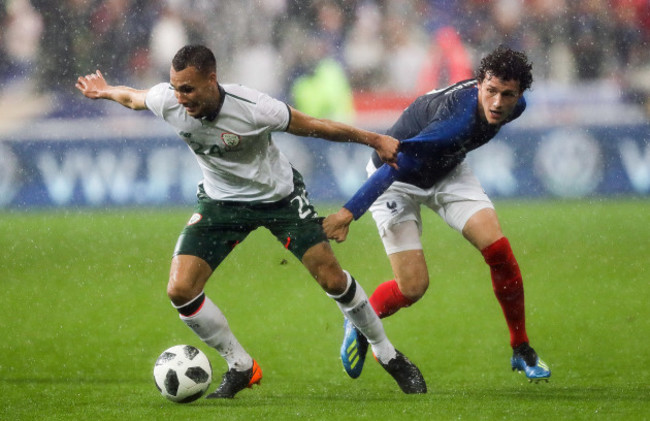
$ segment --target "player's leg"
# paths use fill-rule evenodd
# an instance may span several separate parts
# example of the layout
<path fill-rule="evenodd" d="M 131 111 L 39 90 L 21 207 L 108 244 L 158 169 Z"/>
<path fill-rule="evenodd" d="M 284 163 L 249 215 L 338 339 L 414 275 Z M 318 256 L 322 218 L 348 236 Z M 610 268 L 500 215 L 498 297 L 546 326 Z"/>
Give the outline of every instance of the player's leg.
<path fill-rule="evenodd" d="M 384 282 L 377 287 L 370 298 L 370 303 L 380 318 L 388 317 L 402 308 L 408 307 L 419 300 L 429 287 L 429 275 L 420 240 L 420 234 L 416 220 L 406 220 L 401 222 L 387 226 L 384 230 L 380 230 L 380 235 L 391 264 L 394 276 L 393 280 Z"/>
<path fill-rule="evenodd" d="M 428 273 L 423 253 L 420 246 L 420 249 L 398 251 L 389 255 L 395 278 L 380 284 L 375 290 L 369 299 L 370 304 L 377 315 L 381 318 L 388 317 L 402 308 L 408 307 L 418 300 L 425 293 L 428 286 Z M 345 321 L 344 328 L 344 336 L 340 351 L 342 360 L 347 373 L 354 379 L 361 374 L 367 350 L 367 339 L 354 325 Z M 415 221 L 405 221 L 388 228 L 382 237 L 387 250 L 396 243 L 391 240 L 387 242 L 387 238 L 394 239 L 396 233 L 414 232 L 419 245 L 419 234 Z"/>
<path fill-rule="evenodd" d="M 387 339 L 381 323 L 368 303 L 367 296 L 361 287 L 350 275 L 343 271 L 333 252 L 321 225 L 317 213 L 308 199 L 306 190 L 300 174 L 294 171 L 294 191 L 284 202 L 288 205 L 274 209 L 267 209 L 261 217 L 267 220 L 266 226 L 287 249 L 299 259 L 325 292 L 336 300 L 343 313 L 351 319 L 367 336 L 376 351 L 376 355 L 380 360 L 387 361 L 396 355 L 394 348 Z"/>
<path fill-rule="evenodd" d="M 395 356 L 395 350 L 386 335 L 381 322 L 370 306 L 366 295 L 360 284 L 348 273 L 342 270 L 331 249 L 329 243 L 321 242 L 308 249 L 302 257 L 302 262 L 326 293 L 335 300 L 343 313 L 369 340 L 377 357 L 381 361 L 387 361 Z"/>
<path fill-rule="evenodd" d="M 323 242 L 310 247 L 303 256 L 302 262 L 330 297 L 334 299 L 347 320 L 354 325 L 369 342 L 377 359 L 382 366 L 397 382 L 403 392 L 411 394 L 418 393 L 426 393 L 427 389 L 425 381 L 419 369 L 391 344 L 386 335 L 380 320 L 370 305 L 367 297 L 360 284 L 347 272 L 341 269 L 328 243 Z"/>
<path fill-rule="evenodd" d="M 463 236 L 481 252 L 490 269 L 494 293 L 503 310 L 510 334 L 510 344 L 514 348 L 528 341 L 525 322 L 524 288 L 521 273 L 517 262 L 508 240 L 503 235 L 494 209 L 486 208 L 475 213 L 467 222 L 462 231 Z"/>
<path fill-rule="evenodd" d="M 342 312 L 367 336 L 380 363 L 396 380 L 404 393 L 426 393 L 426 385 L 418 368 L 392 346 L 387 338 L 380 320 L 372 309 L 362 288 L 347 272 L 343 271 L 335 257 L 323 230 L 317 214 L 309 201 L 300 175 L 294 172 L 294 182 L 295 190 L 289 198 L 287 206 L 264 213 L 265 224 L 282 244 L 299 259 L 327 294 L 334 299 Z"/>
<path fill-rule="evenodd" d="M 493 204 L 468 166 L 464 163 L 454 169 L 452 173 L 436 185 L 436 201 L 439 206 L 438 213 L 449 226 L 462 233 L 465 238 L 481 252 L 490 269 L 494 292 L 503 310 L 510 333 L 511 345 L 515 347 L 528 340 L 525 327 L 524 296 L 521 274 L 507 239 L 504 238 Z"/>
<path fill-rule="evenodd" d="M 534 349 L 530 347 L 525 324 L 525 306 L 523 282 L 519 266 L 507 238 L 503 236 L 496 212 L 490 208 L 485 208 L 475 213 L 466 223 L 462 233 L 482 254 L 490 269 L 494 293 L 503 311 L 510 334 L 510 342 L 513 352 L 511 363 L 513 370 L 523 371 L 531 381 L 547 380 L 551 374 L 549 367 L 540 359 Z"/>
<path fill-rule="evenodd" d="M 205 285 L 212 272 L 209 264 L 199 257 L 188 255 L 176 255 L 172 261 L 167 292 L 182 321 L 199 336 L 202 341 L 216 350 L 226 361 L 228 368 L 219 389 L 206 397 L 211 398 L 232 398 L 238 392 L 244 388 L 260 381 L 262 374 L 256 363 L 240 344 L 230 329 L 227 320 L 220 310 L 203 291 Z"/>
<path fill-rule="evenodd" d="M 378 286 L 371 296 L 370 301 L 374 309 L 381 318 L 392 315 L 400 309 L 411 305 L 420 299 L 428 289 L 429 281 L 428 269 L 425 260 L 420 237 L 422 224 L 420 210 L 421 202 L 427 198 L 428 192 L 415 186 L 403 183 L 395 183 L 380 196 L 370 208 L 378 229 L 378 232 L 390 261 L 393 271 L 394 279 L 384 282 Z"/>
<path fill-rule="evenodd" d="M 438 213 L 451 227 L 462 233 L 465 238 L 481 252 L 490 269 L 494 293 L 503 311 L 510 334 L 510 342 L 515 354 L 520 351 L 526 354 L 526 361 L 534 363 L 526 372 L 528 377 L 532 376 L 546 378 L 550 376 L 550 371 L 538 364 L 537 357 L 529 346 L 525 325 L 525 312 L 523 283 L 519 267 L 508 241 L 503 235 L 494 206 L 467 164 L 463 163 L 437 185 L 436 201 L 439 206 Z M 517 362 L 525 361 L 518 357 Z M 513 355 L 513 369 L 515 364 Z"/>
<path fill-rule="evenodd" d="M 376 288 L 369 300 L 374 312 L 381 318 L 390 316 L 400 309 L 411 305 L 424 294 L 428 285 L 428 275 L 422 252 L 421 250 L 409 250 L 392 254 L 389 256 L 395 275 L 395 279 L 384 282 Z M 368 345 L 366 337 L 351 323 L 346 320 L 344 326 L 344 337 L 340 351 L 342 360 L 347 373 L 353 378 L 360 376 L 365 360 Z M 411 298 L 407 297 L 401 290 L 406 290 Z"/>
<path fill-rule="evenodd" d="M 419 220 L 419 204 L 415 197 L 409 194 L 410 187 L 401 183 L 396 183 L 377 199 L 370 209 L 378 227 L 379 233 L 394 270 L 394 279 L 381 283 L 375 290 L 369 299 L 371 305 L 380 318 L 388 316 L 403 308 L 411 305 L 424 294 L 428 286 L 428 275 L 420 241 Z M 361 374 L 368 345 L 365 337 L 353 324 L 345 322 L 344 327 L 344 336 L 340 351 L 341 359 L 348 374 L 355 379 Z"/>
<path fill-rule="evenodd" d="M 216 349 L 226 361 L 229 368 L 241 371 L 248 369 L 252 366 L 252 359 L 241 346 L 231 331 L 225 317 L 218 307 L 205 295 L 204 288 L 206 283 L 212 272 L 209 264 L 199 257 L 188 255 L 176 255 L 172 260 L 170 275 L 167 292 L 182 321 L 200 337 L 202 341 L 211 347 Z"/>
<path fill-rule="evenodd" d="M 247 231 L 231 231 L 225 230 L 215 231 L 211 224 L 230 219 L 230 215 L 222 215 L 223 212 L 237 212 L 232 209 L 220 209 L 199 201 L 194 215 L 179 237 L 172 261 L 167 291 L 173 305 L 178 311 L 181 320 L 198 335 L 201 340 L 214 349 L 223 357 L 228 366 L 228 371 L 224 374 L 221 386 L 207 398 L 231 398 L 242 389 L 257 383 L 261 380 L 262 373 L 257 364 L 241 345 L 232 332 L 224 315 L 216 305 L 204 292 L 204 287 L 215 269 L 231 251 L 236 244 L 242 241 L 247 236 Z"/>

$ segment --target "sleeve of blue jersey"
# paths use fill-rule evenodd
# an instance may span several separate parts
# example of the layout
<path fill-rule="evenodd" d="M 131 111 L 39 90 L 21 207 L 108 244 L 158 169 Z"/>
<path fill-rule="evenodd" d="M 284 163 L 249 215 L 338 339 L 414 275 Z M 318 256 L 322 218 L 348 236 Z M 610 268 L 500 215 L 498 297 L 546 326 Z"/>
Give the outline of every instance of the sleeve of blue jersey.
<path fill-rule="evenodd" d="M 456 147 L 462 147 L 461 142 L 463 136 L 470 129 L 476 108 L 472 95 L 467 95 L 447 109 L 446 115 L 442 118 L 436 119 L 415 136 L 401 141 L 397 162 L 398 170 L 384 164 L 366 181 L 349 201 L 343 206 L 353 214 L 355 220 L 361 217 L 378 197 L 395 181 L 400 179 L 401 175 L 412 174 L 422 168 L 424 160 L 428 157 L 434 156 L 440 151 Z"/>
<path fill-rule="evenodd" d="M 347 209 L 352 213 L 355 220 L 359 219 L 382 193 L 394 182 L 397 176 L 397 171 L 388 165 L 384 164 L 371 175 L 366 181 L 348 201 L 343 207 Z"/>
<path fill-rule="evenodd" d="M 359 219 L 369 208 L 375 201 L 392 183 L 400 178 L 400 175 L 412 173 L 418 171 L 421 166 L 421 161 L 401 152 L 398 155 L 397 164 L 399 169 L 396 169 L 386 164 L 384 164 L 372 174 L 347 203 L 343 207 L 349 210 L 353 215 L 355 220 Z"/>
<path fill-rule="evenodd" d="M 401 141 L 400 150 L 406 154 L 420 157 L 435 156 L 437 152 L 444 150 L 447 151 L 456 147 L 462 147 L 462 140 L 470 126 L 470 117 L 463 115 L 456 118 L 434 122 L 428 126 L 417 135 L 411 138 Z"/>
<path fill-rule="evenodd" d="M 474 98 L 470 95 L 464 95 L 459 101 L 454 104 L 453 108 L 446 110 L 445 115 L 435 119 L 415 136 L 401 141 L 400 150 L 408 154 L 422 152 L 430 155 L 439 150 L 447 150 L 456 146 L 461 147 L 460 143 L 471 127 L 476 105 L 472 106 Z"/>

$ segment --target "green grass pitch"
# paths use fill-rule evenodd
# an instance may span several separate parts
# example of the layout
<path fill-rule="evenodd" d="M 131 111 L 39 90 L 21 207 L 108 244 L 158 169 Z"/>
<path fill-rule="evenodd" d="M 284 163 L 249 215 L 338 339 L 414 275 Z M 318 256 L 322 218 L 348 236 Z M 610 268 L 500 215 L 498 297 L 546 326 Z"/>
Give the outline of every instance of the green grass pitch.
<path fill-rule="evenodd" d="M 489 273 L 479 253 L 429 211 L 425 213 L 424 243 L 432 282 L 422 302 L 383 321 L 391 342 L 418 364 L 429 385 L 428 395 L 406 396 L 371 357 L 360 379 L 347 379 L 337 355 L 342 333 L 342 315 L 302 267 L 268 232 L 259 229 L 237 248 L 208 283 L 207 292 L 228 317 L 232 330 L 265 371 L 262 385 L 225 401 L 200 400 L 184 406 L 163 399 L 154 386 L 151 369 L 158 354 L 171 345 L 186 343 L 202 348 L 212 360 L 216 387 L 226 366 L 219 356 L 198 340 L 178 319 L 165 294 L 169 260 L 178 233 L 191 213 L 191 209 L 120 209 L 105 211 L 0 212 L 0 402 L 0 420 L 44 420 L 317 419 L 340 420 L 433 419 L 650 420 L 650 257 L 649 201 L 628 199 L 619 201 L 496 202 L 501 222 L 519 260 L 525 281 L 528 329 L 532 344 L 554 371 L 550 383 L 529 384 L 523 375 L 510 372 L 508 337 L 501 311 L 492 293 Z M 342 265 L 355 275 L 368 294 L 392 275 L 369 214 L 353 225 L 348 242 L 333 245 Z"/>

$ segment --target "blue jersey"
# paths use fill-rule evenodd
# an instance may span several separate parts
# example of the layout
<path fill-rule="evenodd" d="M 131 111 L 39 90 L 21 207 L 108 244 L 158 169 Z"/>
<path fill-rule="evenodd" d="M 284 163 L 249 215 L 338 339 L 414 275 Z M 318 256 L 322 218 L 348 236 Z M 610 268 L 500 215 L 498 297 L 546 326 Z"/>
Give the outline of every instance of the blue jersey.
<path fill-rule="evenodd" d="M 403 113 L 387 134 L 401 141 L 397 160 L 399 170 L 382 163 L 375 151 L 373 155 L 373 162 L 378 169 L 344 206 L 358 219 L 383 192 L 395 181 L 409 183 L 422 188 L 430 188 L 463 161 L 468 152 L 486 143 L 498 133 L 501 125 L 491 125 L 481 119 L 478 113 L 478 82 L 474 79 L 460 82 L 443 89 L 433 91 L 417 98 Z M 522 95 L 509 118 L 504 124 L 513 120 L 520 116 L 527 105 Z"/>

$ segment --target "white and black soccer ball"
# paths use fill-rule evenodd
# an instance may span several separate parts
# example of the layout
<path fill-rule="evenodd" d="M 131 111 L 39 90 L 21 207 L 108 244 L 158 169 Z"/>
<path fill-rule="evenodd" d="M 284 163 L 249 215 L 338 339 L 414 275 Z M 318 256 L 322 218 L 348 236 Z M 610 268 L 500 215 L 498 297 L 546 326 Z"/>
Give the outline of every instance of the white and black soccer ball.
<path fill-rule="evenodd" d="M 212 367 L 207 357 L 201 350 L 189 345 L 176 345 L 164 351 L 158 358 L 154 366 L 153 373 L 156 386 L 164 397 L 178 403 L 189 403 L 201 397 L 209 388 L 212 378 Z"/>

